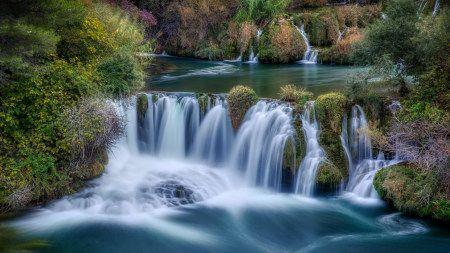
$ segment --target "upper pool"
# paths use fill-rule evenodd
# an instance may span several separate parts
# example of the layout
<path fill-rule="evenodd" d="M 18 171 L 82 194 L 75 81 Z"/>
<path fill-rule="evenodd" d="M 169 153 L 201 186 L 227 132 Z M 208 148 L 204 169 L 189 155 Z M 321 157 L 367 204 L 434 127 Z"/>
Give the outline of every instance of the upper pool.
<path fill-rule="evenodd" d="M 344 89 L 348 76 L 358 71 L 358 68 L 343 66 L 336 66 L 305 64 L 273 65 L 253 64 L 230 62 L 216 62 L 174 57 L 155 57 L 151 67 L 149 79 L 147 83 L 151 90 L 165 91 L 219 93 L 228 92 L 233 86 L 241 84 L 251 86 L 261 97 L 275 97 L 279 90 L 280 86 L 287 84 L 293 84 L 304 87 L 316 95 L 327 92 Z"/>

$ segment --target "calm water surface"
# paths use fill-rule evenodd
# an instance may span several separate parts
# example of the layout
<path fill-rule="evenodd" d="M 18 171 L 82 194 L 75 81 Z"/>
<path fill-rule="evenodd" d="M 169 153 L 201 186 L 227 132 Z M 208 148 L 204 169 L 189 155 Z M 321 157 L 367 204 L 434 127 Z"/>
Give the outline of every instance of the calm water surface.
<path fill-rule="evenodd" d="M 193 59 L 172 57 L 155 57 L 148 85 L 151 90 L 172 91 L 204 92 L 209 93 L 223 93 L 228 92 L 234 85 L 244 84 L 250 86 L 262 97 L 275 97 L 279 91 L 280 86 L 287 84 L 294 84 L 305 88 L 317 95 L 326 92 L 344 89 L 346 82 L 346 78 L 351 74 L 359 70 L 359 68 L 340 66 L 334 66 L 303 64 L 277 65 L 250 64 L 242 63 L 201 61 Z"/>

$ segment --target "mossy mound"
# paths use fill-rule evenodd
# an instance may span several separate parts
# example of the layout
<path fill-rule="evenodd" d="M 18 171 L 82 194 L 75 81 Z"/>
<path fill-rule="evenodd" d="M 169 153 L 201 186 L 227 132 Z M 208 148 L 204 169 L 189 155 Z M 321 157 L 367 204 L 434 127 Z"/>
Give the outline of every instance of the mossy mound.
<path fill-rule="evenodd" d="M 148 103 L 148 99 L 146 94 L 139 94 L 137 98 L 137 111 L 138 119 L 141 118 L 141 119 L 145 118 L 145 115 L 147 111 L 149 105 Z"/>
<path fill-rule="evenodd" d="M 278 94 L 281 101 L 293 103 L 301 107 L 305 106 L 304 105 L 307 101 L 312 99 L 313 95 L 314 94 L 310 92 L 301 87 L 296 87 L 296 86 L 292 84 L 287 84 L 289 85 L 285 85 L 280 88 L 280 92 Z"/>
<path fill-rule="evenodd" d="M 354 60 L 352 56 L 355 48 L 355 45 L 363 40 L 363 35 L 361 31 L 357 28 L 350 28 L 347 33 L 331 47 L 321 48 L 319 51 L 319 60 L 321 63 L 346 65 L 353 64 Z"/>
<path fill-rule="evenodd" d="M 332 92 L 330 93 L 324 94 L 318 97 L 315 103 L 315 107 L 318 119 L 321 124 L 323 128 L 331 130 L 334 134 L 340 134 L 341 132 L 342 119 L 347 108 L 347 99 L 344 94 L 337 92 Z"/>
<path fill-rule="evenodd" d="M 197 100 L 199 104 L 200 111 L 205 114 L 208 108 L 209 99 L 210 99 L 208 94 L 202 93 L 203 94 L 198 94 L 197 99 Z"/>
<path fill-rule="evenodd" d="M 326 160 L 319 165 L 319 167 L 316 178 L 316 184 L 318 188 L 322 191 L 331 191 L 337 188 L 341 182 L 344 178 L 341 171 L 336 166 Z"/>
<path fill-rule="evenodd" d="M 322 8 L 311 12 L 303 13 L 301 17 L 301 21 L 304 26 L 305 31 L 308 35 L 309 40 L 312 45 L 317 46 L 330 46 L 334 44 L 337 40 L 339 36 L 339 25 L 338 20 L 336 14 L 332 9 L 328 8 Z"/>
<path fill-rule="evenodd" d="M 374 186 L 381 198 L 382 198 L 399 210 L 408 214 L 423 217 L 428 217 L 446 222 L 450 222 L 450 195 L 442 189 L 439 189 L 439 178 L 430 171 L 426 171 L 407 165 L 397 165 L 382 169 L 376 174 L 373 182 Z"/>
<path fill-rule="evenodd" d="M 285 19 L 281 19 L 270 23 L 263 33 L 260 39 L 258 49 L 258 58 L 263 63 L 291 63 L 300 59 L 306 49 L 306 45 L 300 35 L 298 31 L 291 22 Z"/>
<path fill-rule="evenodd" d="M 342 121 L 344 114 L 347 110 L 347 99 L 343 94 L 335 92 L 325 94 L 318 97 L 315 103 L 316 114 L 322 130 L 319 140 L 320 144 L 325 151 L 329 162 L 339 169 L 343 177 L 348 177 L 348 171 L 344 153 L 340 140 L 340 136 L 342 128 Z"/>
<path fill-rule="evenodd" d="M 227 98 L 229 115 L 231 119 L 233 128 L 238 129 L 246 113 L 250 107 L 254 105 L 258 101 L 258 97 L 255 91 L 249 87 L 241 85 L 232 88 L 229 93 Z"/>

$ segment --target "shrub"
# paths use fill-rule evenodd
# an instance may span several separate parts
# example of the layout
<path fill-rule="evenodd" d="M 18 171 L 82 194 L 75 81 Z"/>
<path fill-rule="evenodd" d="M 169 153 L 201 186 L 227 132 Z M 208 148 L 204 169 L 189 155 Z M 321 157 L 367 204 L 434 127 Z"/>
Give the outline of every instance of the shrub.
<path fill-rule="evenodd" d="M 63 122 L 67 129 L 63 138 L 63 144 L 68 146 L 70 156 L 68 169 L 70 169 L 69 174 L 84 179 L 90 178 L 100 174 L 98 170 L 102 171 L 105 160 L 105 151 L 111 148 L 121 135 L 124 129 L 124 121 L 118 114 L 115 108 L 109 103 L 100 99 L 91 98 L 81 100 L 76 107 L 67 109 L 64 113 Z M 97 163 L 100 160 L 100 164 Z"/>
<path fill-rule="evenodd" d="M 340 134 L 342 121 L 343 116 L 346 110 L 347 104 L 347 98 L 341 93 L 333 92 L 322 95 L 318 97 L 315 103 L 318 120 L 320 121 L 324 128 L 328 128 L 337 134 Z"/>
<path fill-rule="evenodd" d="M 279 20 L 271 23 L 261 37 L 258 49 L 259 55 L 259 60 L 264 63 L 286 63 L 293 62 L 301 58 L 306 48 L 305 44 L 299 33 L 292 23 L 284 19 Z"/>
<path fill-rule="evenodd" d="M 354 49 L 354 45 L 362 41 L 363 37 L 362 33 L 356 28 L 351 28 L 342 39 L 337 41 L 336 44 L 331 47 L 320 51 L 319 56 L 323 63 L 349 64 L 353 64 L 352 54 Z"/>
<path fill-rule="evenodd" d="M 448 193 L 439 188 L 438 179 L 431 171 L 423 171 L 414 167 L 403 165 L 397 165 L 379 170 L 374 179 L 374 186 L 380 196 L 401 211 L 410 214 L 416 215 L 422 217 L 431 217 L 435 219 L 446 221 L 450 221 L 450 201 Z"/>
<path fill-rule="evenodd" d="M 330 162 L 326 161 L 320 163 L 317 174 L 316 179 L 316 183 L 319 188 L 323 191 L 329 191 L 333 189 L 336 189 L 344 178 L 340 170 L 334 165 Z"/>
<path fill-rule="evenodd" d="M 242 0 L 240 8 L 236 16 L 236 20 L 240 22 L 247 21 L 253 21 L 258 24 L 268 22 L 273 19 L 284 13 L 284 12 L 291 2 L 293 0 Z"/>
<path fill-rule="evenodd" d="M 287 102 L 296 103 L 300 104 L 300 106 L 303 106 L 308 100 L 312 99 L 313 95 L 312 93 L 307 91 L 303 88 L 297 88 L 295 85 L 291 84 L 287 84 L 289 85 L 285 85 L 280 88 L 279 96 L 280 100 Z"/>
<path fill-rule="evenodd" d="M 236 129 L 238 129 L 247 111 L 257 102 L 258 98 L 254 90 L 249 87 L 240 85 L 232 88 L 227 97 L 228 107 L 229 113 L 233 127 Z"/>
<path fill-rule="evenodd" d="M 339 24 L 336 16 L 332 9 L 328 8 L 324 8 L 317 11 L 309 12 L 304 14 L 303 21 L 305 31 L 308 35 L 310 43 L 315 46 L 329 46 L 333 44 L 337 41 L 339 34 Z"/>
<path fill-rule="evenodd" d="M 144 83 L 144 79 L 145 75 L 144 70 L 138 60 L 135 56 L 127 54 L 118 54 L 106 59 L 100 63 L 98 67 L 99 75 L 101 78 L 103 89 L 106 93 L 111 94 L 117 96 L 125 94 L 129 94 L 134 91 L 142 87 Z"/>

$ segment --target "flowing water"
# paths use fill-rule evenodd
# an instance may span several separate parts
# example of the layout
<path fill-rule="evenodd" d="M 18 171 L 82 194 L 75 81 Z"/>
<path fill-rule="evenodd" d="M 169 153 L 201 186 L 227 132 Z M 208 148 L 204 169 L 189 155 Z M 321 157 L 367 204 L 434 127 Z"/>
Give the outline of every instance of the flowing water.
<path fill-rule="evenodd" d="M 306 150 L 306 154 L 301 163 L 296 181 L 295 188 L 295 192 L 308 196 L 312 196 L 314 188 L 317 171 L 320 163 L 325 161 L 325 154 L 324 150 L 320 147 L 319 142 L 319 126 L 316 117 L 313 102 L 310 102 L 305 105 L 305 109 L 303 114 L 301 118 L 305 139 L 307 145 Z"/>
<path fill-rule="evenodd" d="M 376 198 L 377 194 L 372 184 L 374 176 L 379 169 L 393 165 L 400 162 L 400 161 L 394 158 L 390 160 L 386 160 L 383 153 L 381 151 L 375 158 L 372 149 L 371 140 L 369 134 L 369 125 L 363 110 L 359 105 L 356 105 L 352 108 L 350 122 L 350 126 L 348 129 L 347 117 L 344 117 L 342 129 L 341 141 L 345 151 L 348 163 L 349 173 L 349 179 L 346 190 L 355 194 L 361 197 L 367 197 Z M 350 134 L 347 133 L 350 129 Z"/>
<path fill-rule="evenodd" d="M 347 76 L 361 69 L 342 66 L 331 66 L 316 64 L 297 64 L 283 65 L 249 64 L 241 63 L 242 56 L 237 59 L 232 61 L 220 62 L 203 61 L 194 59 L 171 57 L 156 57 L 153 61 L 154 66 L 148 81 L 148 86 L 149 90 L 176 92 L 184 91 L 189 92 L 226 93 L 235 85 L 244 84 L 250 86 L 262 97 L 276 97 L 282 85 L 292 84 L 306 88 L 317 95 L 330 91 L 343 90 Z"/>
<path fill-rule="evenodd" d="M 221 95 L 210 98 L 207 108 L 201 108 L 194 94 L 148 94 L 149 106 L 144 115 L 136 110 L 136 99 L 127 107 L 117 103 L 117 110 L 128 119 L 126 134 L 109 154 L 109 162 L 104 174 L 93 181 L 82 191 L 30 212 L 9 222 L 28 236 L 46 239 L 51 245 L 41 252 L 165 252 L 387 252 L 447 252 L 450 244 L 450 231 L 426 221 L 409 218 L 393 212 L 377 199 L 342 195 L 315 197 L 306 190 L 297 195 L 292 184 L 291 192 L 283 193 L 281 187 L 283 180 L 283 154 L 289 143 L 294 142 L 293 111 L 289 106 L 275 101 L 260 101 L 248 111 L 241 127 L 236 131 L 232 130 L 226 101 Z M 314 115 L 313 103 L 309 103 L 302 118 L 308 152 L 301 165 L 301 170 L 310 171 L 325 156 L 317 142 L 320 130 Z M 366 125 L 361 107 L 356 107 L 352 112 L 349 150 L 354 164 L 370 161 L 371 151 L 369 140 L 357 131 Z M 296 185 L 301 188 L 304 181 L 315 179 L 309 171 Z M 348 183 L 349 190 L 359 192 L 357 184 Z M 359 174 L 359 166 L 354 166 L 351 178 Z M 358 177 L 355 182 L 364 182 Z"/>
<path fill-rule="evenodd" d="M 318 50 L 313 49 L 313 47 L 311 46 L 304 28 L 303 24 L 300 29 L 296 26 L 295 25 L 296 28 L 299 32 L 303 39 L 306 46 L 306 50 L 304 54 L 303 58 L 300 62 L 304 64 L 317 64 Z"/>

